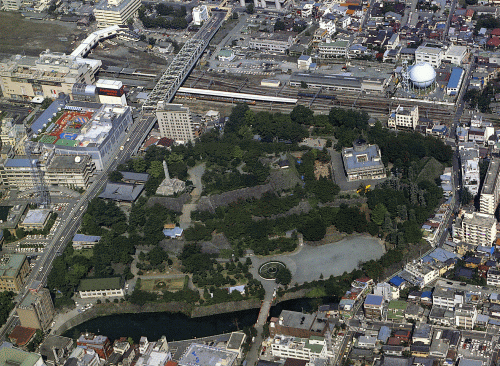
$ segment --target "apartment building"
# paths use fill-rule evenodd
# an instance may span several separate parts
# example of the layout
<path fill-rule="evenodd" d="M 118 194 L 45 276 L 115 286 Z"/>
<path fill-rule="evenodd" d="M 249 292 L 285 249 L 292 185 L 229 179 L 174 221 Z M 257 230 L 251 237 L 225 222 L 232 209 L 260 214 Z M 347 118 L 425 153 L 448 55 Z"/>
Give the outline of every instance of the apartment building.
<path fill-rule="evenodd" d="M 415 52 L 415 60 L 416 64 L 422 62 L 426 62 L 430 64 L 433 68 L 440 68 L 444 52 L 439 46 L 431 46 L 426 44 L 418 47 Z"/>
<path fill-rule="evenodd" d="M 102 64 L 101 60 L 86 59 L 48 50 L 46 50 L 36 57 L 17 55 L 5 59 L 0 62 L 0 87 L 5 98 L 31 100 L 34 96 L 39 96 L 56 99 L 61 92 L 70 96 L 74 84 L 79 83 L 94 84 L 96 79 L 96 74 Z"/>
<path fill-rule="evenodd" d="M 500 271 L 497 269 L 492 267 L 492 268 L 489 269 L 487 273 L 487 285 L 493 286 L 500 287 Z"/>
<path fill-rule="evenodd" d="M 497 223 L 494 215 L 475 212 L 466 212 L 462 217 L 456 221 L 455 226 L 456 238 L 453 240 L 460 240 L 472 245 L 481 246 L 492 246 L 493 241 L 495 240 L 497 231 L 496 226 Z"/>
<path fill-rule="evenodd" d="M 406 271 L 417 278 L 420 283 L 420 286 L 423 287 L 430 283 L 439 277 L 439 269 L 434 267 L 429 264 L 421 263 L 408 263 L 405 267 Z"/>
<path fill-rule="evenodd" d="M 46 331 L 49 327 L 53 319 L 55 313 L 53 304 L 49 290 L 45 288 L 39 289 L 31 289 L 30 291 L 21 303 L 16 309 L 20 321 L 22 326 Z"/>
<path fill-rule="evenodd" d="M 371 319 L 381 319 L 383 311 L 383 304 L 384 300 L 382 296 L 380 296 L 369 294 L 366 298 L 363 307 L 364 307 L 365 317 Z"/>
<path fill-rule="evenodd" d="M 459 304 L 455 310 L 455 316 L 456 326 L 464 329 L 468 329 L 472 330 L 476 323 L 478 313 L 476 307 L 470 304 Z"/>
<path fill-rule="evenodd" d="M 480 175 L 479 164 L 479 148 L 473 149 L 463 149 L 459 151 L 462 175 L 462 183 L 463 187 L 467 189 L 472 195 L 476 196 L 479 192 Z"/>
<path fill-rule="evenodd" d="M 388 127 L 396 129 L 400 128 L 403 129 L 410 129 L 414 130 L 418 124 L 419 119 L 419 115 L 418 106 L 415 106 L 411 108 L 406 108 L 399 106 L 391 112 L 388 121 Z"/>
<path fill-rule="evenodd" d="M 491 158 L 489 165 L 483 185 L 481 192 L 480 199 L 480 212 L 484 214 L 488 214 L 493 215 L 495 212 L 499 202 L 500 196 L 500 181 L 499 177 L 500 171 L 500 158 Z"/>
<path fill-rule="evenodd" d="M 29 266 L 28 261 L 26 255 L 22 254 L 5 254 L 0 260 L 0 291 L 12 291 L 18 293 L 22 289 L 29 271 Z"/>
<path fill-rule="evenodd" d="M 195 137 L 194 127 L 192 117 L 189 108 L 185 107 L 181 104 L 174 104 L 159 102 L 156 113 L 158 121 L 161 136 L 172 139 L 180 143 L 186 143 L 190 141 L 194 141 Z"/>
<path fill-rule="evenodd" d="M 93 350 L 96 352 L 100 359 L 105 360 L 112 354 L 113 350 L 112 344 L 107 336 L 99 335 L 95 335 L 90 333 L 87 333 L 80 335 L 77 341 L 77 346 Z"/>
<path fill-rule="evenodd" d="M 443 57 L 443 61 L 449 62 L 456 65 L 460 66 L 462 64 L 468 53 L 467 48 L 466 46 L 456 45 L 450 45 L 450 46 L 444 53 Z"/>
<path fill-rule="evenodd" d="M 102 0 L 94 7 L 94 14 L 99 28 L 104 28 L 115 25 L 122 25 L 126 24 L 128 20 L 135 17 L 141 5 L 141 0 Z"/>
<path fill-rule="evenodd" d="M 432 294 L 433 306 L 444 308 L 448 310 L 452 310 L 458 305 L 464 303 L 464 293 L 456 290 L 452 288 L 440 286 L 436 286 Z"/>

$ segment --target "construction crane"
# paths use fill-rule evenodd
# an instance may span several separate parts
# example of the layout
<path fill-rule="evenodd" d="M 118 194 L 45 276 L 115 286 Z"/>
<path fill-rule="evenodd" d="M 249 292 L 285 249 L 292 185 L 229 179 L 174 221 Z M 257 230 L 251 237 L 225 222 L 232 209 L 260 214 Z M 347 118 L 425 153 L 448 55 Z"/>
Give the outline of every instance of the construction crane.
<path fill-rule="evenodd" d="M 30 162 L 31 174 L 33 181 L 33 185 L 36 195 L 36 203 L 38 208 L 48 208 L 50 204 L 50 196 L 48 188 L 45 183 L 44 178 L 44 173 L 41 169 L 41 165 L 38 158 L 33 155 L 38 155 L 42 152 L 41 146 L 34 142 L 28 140 L 25 145 L 26 155 Z"/>

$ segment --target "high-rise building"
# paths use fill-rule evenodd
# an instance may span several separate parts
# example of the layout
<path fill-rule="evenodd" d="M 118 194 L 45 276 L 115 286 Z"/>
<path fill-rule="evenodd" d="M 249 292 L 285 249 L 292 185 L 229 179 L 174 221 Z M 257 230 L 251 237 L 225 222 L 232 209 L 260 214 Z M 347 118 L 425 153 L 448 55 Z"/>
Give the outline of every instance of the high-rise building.
<path fill-rule="evenodd" d="M 26 255 L 22 254 L 5 254 L 0 260 L 0 291 L 8 291 L 19 292 L 22 288 L 25 282 L 27 276 L 29 272 L 29 266 L 28 261 Z"/>
<path fill-rule="evenodd" d="M 499 177 L 500 171 L 500 159 L 496 158 L 492 158 L 489 165 L 484 182 L 481 192 L 480 199 L 480 212 L 483 213 L 493 215 L 495 212 L 499 202 L 500 194 L 500 181 Z"/>
<path fill-rule="evenodd" d="M 124 25 L 129 19 L 134 17 L 141 5 L 141 0 L 102 0 L 94 7 L 94 14 L 99 28 L 104 28 L 115 25 Z"/>
<path fill-rule="evenodd" d="M 54 317 L 54 307 L 49 290 L 45 288 L 39 289 L 30 289 L 30 291 L 21 303 L 17 308 L 17 313 L 22 326 L 32 328 L 44 330 L 44 331 L 48 329 Z"/>
<path fill-rule="evenodd" d="M 491 246 L 496 237 L 497 232 L 496 227 L 497 222 L 494 215 L 475 212 L 465 212 L 463 217 L 457 220 L 454 228 L 456 232 L 455 238 L 472 245 Z"/>
<path fill-rule="evenodd" d="M 185 107 L 181 104 L 174 104 L 159 102 L 158 104 L 156 113 L 158 121 L 161 136 L 169 138 L 181 143 L 186 143 L 195 139 L 194 127 L 191 115 L 188 107 Z"/>

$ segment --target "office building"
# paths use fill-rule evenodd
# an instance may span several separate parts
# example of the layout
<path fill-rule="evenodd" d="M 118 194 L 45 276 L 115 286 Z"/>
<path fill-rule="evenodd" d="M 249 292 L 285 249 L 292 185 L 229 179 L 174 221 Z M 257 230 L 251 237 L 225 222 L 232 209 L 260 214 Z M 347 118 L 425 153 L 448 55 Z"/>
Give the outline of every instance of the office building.
<path fill-rule="evenodd" d="M 0 87 L 5 98 L 30 100 L 36 96 L 40 96 L 50 98 L 57 98 L 61 92 L 67 95 L 71 94 L 73 87 L 75 83 L 82 83 L 91 84 L 95 83 L 95 77 L 102 63 L 100 60 L 86 59 L 48 50 L 46 50 L 36 57 L 17 55 L 5 59 L 0 62 Z"/>
<path fill-rule="evenodd" d="M 486 175 L 481 192 L 480 201 L 480 212 L 486 214 L 494 214 L 498 205 L 500 197 L 500 181 L 499 177 L 500 171 L 500 159 L 496 158 L 491 158 Z"/>
<path fill-rule="evenodd" d="M 28 231 L 33 230 L 43 230 L 51 216 L 51 209 L 29 209 L 26 215 L 20 224 L 17 226 Z"/>
<path fill-rule="evenodd" d="M 290 32 L 277 32 L 273 33 L 268 33 L 258 37 L 251 37 L 249 43 L 249 48 L 264 51 L 268 51 L 278 53 L 285 53 L 294 43 L 296 37 L 294 33 Z"/>
<path fill-rule="evenodd" d="M 492 246 L 493 242 L 496 238 L 496 232 L 497 234 L 496 225 L 497 223 L 494 215 L 486 214 L 475 212 L 467 212 L 460 218 L 456 220 L 455 229 L 457 235 L 457 239 L 469 244 L 477 246 Z"/>
<path fill-rule="evenodd" d="M 111 277 L 107 278 L 94 278 L 82 279 L 78 289 L 79 295 L 82 299 L 89 298 L 121 297 L 125 295 L 123 288 L 123 280 L 119 277 Z"/>
<path fill-rule="evenodd" d="M 406 108 L 399 106 L 391 112 L 388 121 L 388 127 L 396 129 L 400 128 L 401 129 L 410 129 L 414 130 L 418 124 L 419 119 L 419 115 L 418 106 L 415 106 L 411 108 Z"/>
<path fill-rule="evenodd" d="M 200 25 L 204 22 L 209 19 L 209 11 L 206 5 L 201 5 L 193 8 L 192 11 L 193 22 L 194 24 L 199 26 Z"/>
<path fill-rule="evenodd" d="M 188 107 L 185 107 L 181 104 L 174 104 L 159 102 L 156 112 L 161 136 L 172 139 L 179 143 L 186 143 L 195 139 L 195 132 L 192 117 Z"/>
<path fill-rule="evenodd" d="M 53 319 L 55 313 L 53 304 L 49 290 L 45 288 L 37 289 L 30 290 L 26 296 L 16 309 L 20 321 L 22 326 L 32 328 L 39 329 L 46 331 L 49 327 Z"/>
<path fill-rule="evenodd" d="M 94 14 L 99 28 L 104 28 L 115 25 L 122 25 L 126 24 L 128 20 L 135 17 L 141 5 L 141 0 L 102 0 L 94 7 Z"/>
<path fill-rule="evenodd" d="M 430 64 L 434 68 L 439 68 L 441 64 L 443 56 L 443 50 L 438 46 L 425 44 L 418 47 L 415 52 L 415 63 L 418 64 L 422 62 L 426 62 Z"/>
<path fill-rule="evenodd" d="M 319 44 L 318 47 L 319 56 L 322 58 L 347 58 L 349 51 L 350 46 L 350 42 L 346 40 L 338 40 L 333 42 L 324 42 Z"/>
<path fill-rule="evenodd" d="M 347 181 L 351 181 L 375 179 L 382 179 L 386 177 L 385 167 L 381 159 L 381 153 L 379 147 L 376 145 L 368 145 L 365 140 L 360 139 L 355 141 L 352 148 L 343 148 L 342 152 L 342 156 L 347 179 Z"/>
<path fill-rule="evenodd" d="M 463 62 L 467 55 L 468 54 L 466 46 L 456 45 L 450 45 L 450 46 L 444 53 L 443 57 L 443 61 L 449 62 L 456 65 L 460 66 Z"/>
<path fill-rule="evenodd" d="M 12 291 L 18 293 L 22 289 L 29 271 L 29 266 L 28 261 L 26 255 L 22 254 L 5 254 L 0 260 L 0 291 Z"/>
<path fill-rule="evenodd" d="M 55 335 L 49 335 L 43 342 L 40 346 L 39 351 L 44 361 L 47 366 L 59 366 L 64 364 L 68 358 L 72 351 L 74 347 L 74 343 L 73 339 L 66 337 Z"/>
<path fill-rule="evenodd" d="M 324 338 L 319 336 L 312 336 L 308 338 L 302 338 L 278 335 L 271 340 L 271 349 L 272 355 L 283 359 L 292 358 L 298 360 L 304 360 L 309 361 L 317 359 L 326 359 L 333 356 L 333 353 L 328 352 L 326 342 Z"/>
<path fill-rule="evenodd" d="M 94 174 L 96 169 L 94 164 L 90 155 L 48 154 L 40 160 L 42 173 L 43 171 L 45 183 L 49 186 L 65 186 L 73 189 L 78 188 L 87 189 L 90 184 L 90 179 Z M 0 169 L 0 175 L 5 185 L 9 187 L 16 187 L 19 189 L 31 189 L 34 185 L 31 164 L 27 158 L 16 158 L 12 159 L 8 158 Z"/>

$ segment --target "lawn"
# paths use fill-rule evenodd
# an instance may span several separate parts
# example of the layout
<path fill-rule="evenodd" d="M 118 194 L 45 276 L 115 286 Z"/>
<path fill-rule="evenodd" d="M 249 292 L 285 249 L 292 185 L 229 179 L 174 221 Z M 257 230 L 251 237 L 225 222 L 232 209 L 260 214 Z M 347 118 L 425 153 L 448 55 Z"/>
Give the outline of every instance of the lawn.
<path fill-rule="evenodd" d="M 183 289 L 185 280 L 184 277 L 177 277 L 179 278 L 167 279 L 141 279 L 141 289 L 147 291 L 159 291 L 163 290 L 174 291 L 178 291 Z"/>

